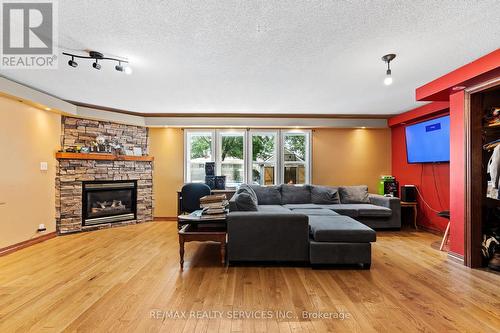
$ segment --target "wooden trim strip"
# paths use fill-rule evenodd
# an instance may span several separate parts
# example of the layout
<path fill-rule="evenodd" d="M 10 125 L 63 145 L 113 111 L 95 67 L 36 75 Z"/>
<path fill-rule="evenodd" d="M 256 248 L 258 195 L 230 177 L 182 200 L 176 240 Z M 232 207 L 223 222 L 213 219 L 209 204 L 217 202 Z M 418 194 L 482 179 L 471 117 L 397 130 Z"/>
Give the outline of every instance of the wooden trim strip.
<path fill-rule="evenodd" d="M 463 265 L 464 265 L 464 257 L 461 255 L 451 251 L 449 251 L 447 255 L 450 260 L 454 261 Z"/>
<path fill-rule="evenodd" d="M 420 230 L 422 230 L 433 234 L 441 237 L 445 234 L 444 233 L 443 231 L 436 228 L 435 228 L 425 225 L 418 224 L 419 231 Z"/>
<path fill-rule="evenodd" d="M 394 116 L 389 114 L 380 114 L 376 115 L 364 114 L 313 114 L 315 113 L 307 114 L 273 113 L 249 113 L 245 114 L 239 113 L 148 113 L 138 112 L 90 104 L 76 101 L 66 100 L 66 102 L 82 107 L 90 108 L 102 111 L 112 112 L 135 116 L 148 117 L 157 117 L 200 118 L 303 118 L 326 119 L 388 119 Z"/>
<path fill-rule="evenodd" d="M 156 222 L 175 222 L 177 221 L 177 217 L 175 216 L 170 216 L 166 217 L 155 217 L 152 219 Z"/>
<path fill-rule="evenodd" d="M 41 236 L 24 241 L 15 244 L 2 248 L 0 248 L 0 257 L 14 252 L 22 249 L 45 241 L 55 237 L 57 236 L 56 232 L 52 232 Z"/>

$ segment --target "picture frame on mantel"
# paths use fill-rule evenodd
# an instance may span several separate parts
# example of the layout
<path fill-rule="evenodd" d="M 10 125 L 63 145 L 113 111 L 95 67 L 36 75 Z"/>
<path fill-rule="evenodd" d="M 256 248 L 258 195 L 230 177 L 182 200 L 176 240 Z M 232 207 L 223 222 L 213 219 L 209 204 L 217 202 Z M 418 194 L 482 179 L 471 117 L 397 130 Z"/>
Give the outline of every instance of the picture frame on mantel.
<path fill-rule="evenodd" d="M 133 155 L 136 156 L 142 156 L 142 148 L 140 147 L 134 147 L 133 150 Z"/>

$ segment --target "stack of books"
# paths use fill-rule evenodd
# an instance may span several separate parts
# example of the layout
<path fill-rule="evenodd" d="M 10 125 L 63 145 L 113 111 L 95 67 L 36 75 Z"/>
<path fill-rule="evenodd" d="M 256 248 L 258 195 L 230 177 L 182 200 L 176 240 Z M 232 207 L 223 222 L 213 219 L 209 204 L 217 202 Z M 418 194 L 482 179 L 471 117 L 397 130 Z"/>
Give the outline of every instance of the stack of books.
<path fill-rule="evenodd" d="M 203 210 L 202 213 L 201 218 L 212 219 L 221 218 L 225 218 L 225 214 L 227 213 L 227 208 L 228 202 L 227 198 L 225 194 L 221 194 L 217 195 L 210 195 L 200 198 L 200 206 Z"/>

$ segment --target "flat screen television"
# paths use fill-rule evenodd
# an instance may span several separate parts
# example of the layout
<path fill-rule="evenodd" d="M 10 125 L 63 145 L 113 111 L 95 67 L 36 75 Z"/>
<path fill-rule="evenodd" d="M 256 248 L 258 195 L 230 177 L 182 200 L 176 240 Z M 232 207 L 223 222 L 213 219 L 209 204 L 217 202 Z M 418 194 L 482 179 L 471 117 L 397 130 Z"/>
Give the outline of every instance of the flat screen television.
<path fill-rule="evenodd" d="M 411 125 L 406 127 L 406 143 L 408 163 L 426 163 L 449 162 L 450 156 L 450 117 L 448 116 L 441 117 L 426 121 Z"/>

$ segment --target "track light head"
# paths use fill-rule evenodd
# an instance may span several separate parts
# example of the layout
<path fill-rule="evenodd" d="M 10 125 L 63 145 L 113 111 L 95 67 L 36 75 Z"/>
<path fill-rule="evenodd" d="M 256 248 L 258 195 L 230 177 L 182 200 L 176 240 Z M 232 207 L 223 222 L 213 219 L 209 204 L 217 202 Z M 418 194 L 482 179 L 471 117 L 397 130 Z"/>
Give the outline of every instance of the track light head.
<path fill-rule="evenodd" d="M 102 69 L 101 68 L 101 66 L 97 61 L 92 64 L 93 68 L 97 69 L 98 70 Z"/>
<path fill-rule="evenodd" d="M 122 65 L 120 64 L 118 65 L 116 65 L 115 68 L 117 71 L 122 72 L 124 71 L 124 69 Z"/>
<path fill-rule="evenodd" d="M 68 61 L 68 65 L 74 68 L 76 68 L 78 65 L 78 63 L 73 60 L 73 57 L 72 59 Z"/>

